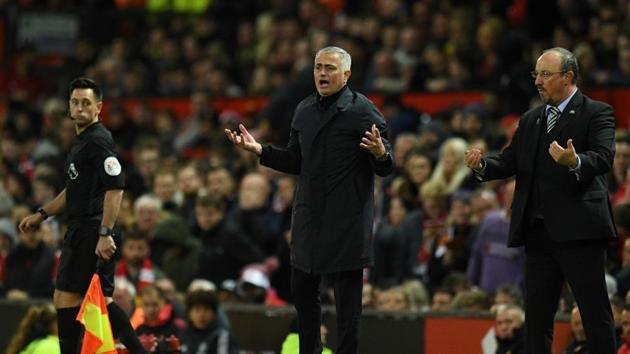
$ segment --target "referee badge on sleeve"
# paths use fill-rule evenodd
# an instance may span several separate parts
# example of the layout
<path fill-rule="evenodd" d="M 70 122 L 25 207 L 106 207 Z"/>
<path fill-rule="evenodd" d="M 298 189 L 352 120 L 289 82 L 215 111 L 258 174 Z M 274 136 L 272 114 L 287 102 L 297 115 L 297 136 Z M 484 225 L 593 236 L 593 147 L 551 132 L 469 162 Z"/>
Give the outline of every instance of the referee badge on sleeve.
<path fill-rule="evenodd" d="M 111 157 L 107 157 L 104 161 L 104 169 L 107 174 L 111 176 L 117 176 L 121 173 L 122 169 L 120 164 L 117 158 L 113 156 L 109 156 Z"/>

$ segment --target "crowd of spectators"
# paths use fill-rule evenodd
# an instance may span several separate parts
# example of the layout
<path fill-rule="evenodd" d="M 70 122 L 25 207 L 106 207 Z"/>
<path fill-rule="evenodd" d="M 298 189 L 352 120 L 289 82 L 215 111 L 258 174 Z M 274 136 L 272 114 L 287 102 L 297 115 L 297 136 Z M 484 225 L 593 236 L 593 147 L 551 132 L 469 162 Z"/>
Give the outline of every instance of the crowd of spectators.
<path fill-rule="evenodd" d="M 472 145 L 486 151 L 499 150 L 510 138 L 519 115 L 538 102 L 530 71 L 542 49 L 559 46 L 573 50 L 581 64 L 580 87 L 630 85 L 630 4 L 626 1 L 430 1 L 379 0 L 375 1 L 195 1 L 191 8 L 171 8 L 156 1 L 34 1 L 0 2 L 4 23 L 11 29 L 10 14 L 42 11 L 69 11 L 82 15 L 81 32 L 72 54 L 59 56 L 57 71 L 42 63 L 34 46 L 15 46 L 0 69 L 0 96 L 7 106 L 0 135 L 0 293 L 8 299 L 51 298 L 65 222 L 63 215 L 53 217 L 36 230 L 20 235 L 14 225 L 25 215 L 53 198 L 63 187 L 63 162 L 75 135 L 73 123 L 66 117 L 67 82 L 77 76 L 87 76 L 99 82 L 111 107 L 105 120 L 123 157 L 127 188 L 118 220 L 125 236 L 118 268 L 116 298 L 128 312 L 139 332 L 155 334 L 157 327 L 186 339 L 211 330 L 229 339 L 227 322 L 217 303 L 231 301 L 283 306 L 291 303 L 290 275 L 291 210 L 296 179 L 259 166 L 253 157 L 229 146 L 222 129 L 244 121 L 256 135 L 283 145 L 286 140 L 292 112 L 299 100 L 313 92 L 312 63 L 315 51 L 331 43 L 346 48 L 353 57 L 350 87 L 359 91 L 387 95 L 381 110 L 391 127 L 395 166 L 395 175 L 377 181 L 375 229 L 375 267 L 365 271 L 364 307 L 388 311 L 485 311 L 496 305 L 518 306 L 521 302 L 523 250 L 506 248 L 513 181 L 478 184 L 463 163 L 464 151 Z M 630 285 L 630 212 L 630 136 L 619 129 L 609 188 L 621 241 L 610 246 L 608 283 L 611 297 L 626 299 Z M 483 90 L 483 102 L 454 106 L 430 116 L 401 105 L 398 94 L 419 91 L 440 92 L 450 90 Z M 269 96 L 269 105 L 249 116 L 213 110 L 209 102 L 217 97 Z M 191 116 L 178 120 L 170 110 L 154 108 L 143 98 L 189 96 Z M 567 290 L 558 310 L 570 314 L 574 306 Z M 120 98 L 138 98 L 136 109 L 127 111 Z M 202 149 L 204 154 L 190 158 L 186 149 Z M 334 301 L 323 288 L 324 302 Z"/>

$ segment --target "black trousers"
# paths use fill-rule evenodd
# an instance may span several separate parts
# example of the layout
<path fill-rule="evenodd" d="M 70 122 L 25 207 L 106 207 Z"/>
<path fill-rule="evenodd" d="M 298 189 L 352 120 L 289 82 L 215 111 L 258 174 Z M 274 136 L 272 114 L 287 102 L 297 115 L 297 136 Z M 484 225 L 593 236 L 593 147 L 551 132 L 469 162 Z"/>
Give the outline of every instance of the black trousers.
<path fill-rule="evenodd" d="M 542 220 L 536 220 L 528 230 L 526 243 L 525 308 L 525 321 L 526 353 L 531 354 L 551 354 L 554 318 L 565 278 L 569 285 L 579 308 L 586 335 L 589 353 L 606 354 L 616 354 L 614 322 L 605 282 L 605 252 L 607 245 L 606 240 L 590 240 L 563 242 L 552 241 Z"/>
<path fill-rule="evenodd" d="M 292 268 L 292 280 L 291 285 L 294 301 L 298 316 L 298 323 L 300 350 L 300 354 L 321 354 L 322 348 L 320 329 L 322 318 L 321 314 L 320 287 L 322 276 L 326 276 L 328 281 L 333 285 L 336 302 L 338 337 L 338 347 L 335 353 L 340 354 L 356 354 L 358 349 L 358 342 L 359 324 L 362 311 L 362 291 L 363 273 L 362 269 L 335 273 L 323 275 L 311 274 Z"/>

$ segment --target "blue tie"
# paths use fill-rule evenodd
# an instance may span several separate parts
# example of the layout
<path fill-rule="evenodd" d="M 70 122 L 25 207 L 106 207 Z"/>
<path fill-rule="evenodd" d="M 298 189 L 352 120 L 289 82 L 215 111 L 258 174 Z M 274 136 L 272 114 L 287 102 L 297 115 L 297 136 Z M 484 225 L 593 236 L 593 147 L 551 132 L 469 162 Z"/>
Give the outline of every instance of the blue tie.
<path fill-rule="evenodd" d="M 554 127 L 559 117 L 561 112 L 560 111 L 557 107 L 552 106 L 548 108 L 547 115 L 547 132 L 549 133 Z"/>

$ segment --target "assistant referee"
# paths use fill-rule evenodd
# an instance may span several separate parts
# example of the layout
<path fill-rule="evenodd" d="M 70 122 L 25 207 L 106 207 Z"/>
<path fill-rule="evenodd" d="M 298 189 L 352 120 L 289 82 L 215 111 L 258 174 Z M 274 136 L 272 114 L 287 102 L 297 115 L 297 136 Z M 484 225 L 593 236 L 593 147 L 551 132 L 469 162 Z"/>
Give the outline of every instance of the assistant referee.
<path fill-rule="evenodd" d="M 76 318 L 80 304 L 100 260 L 98 271 L 104 295 L 108 303 L 107 307 L 114 337 L 119 338 L 131 353 L 146 353 L 135 334 L 125 313 L 113 301 L 115 260 L 119 258 L 116 246 L 121 244 L 120 233 L 114 230 L 123 194 L 124 178 L 111 134 L 98 119 L 102 106 L 102 91 L 95 82 L 87 78 L 77 78 L 71 82 L 69 90 L 70 118 L 74 123 L 77 134 L 65 164 L 65 187 L 54 199 L 20 222 L 19 229 L 23 232 L 38 225 L 49 217 L 67 210 L 68 228 L 64 239 L 53 299 L 57 311 L 59 339 L 62 354 L 77 354 L 80 325 Z"/>

